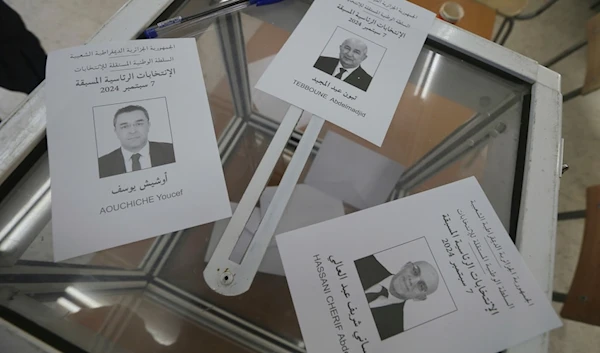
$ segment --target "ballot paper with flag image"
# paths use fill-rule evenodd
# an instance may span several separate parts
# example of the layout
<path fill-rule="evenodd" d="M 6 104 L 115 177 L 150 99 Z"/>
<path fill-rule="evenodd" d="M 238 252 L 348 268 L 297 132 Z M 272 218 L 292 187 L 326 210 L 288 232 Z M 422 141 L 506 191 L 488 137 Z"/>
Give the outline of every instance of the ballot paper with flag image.
<path fill-rule="evenodd" d="M 381 146 L 403 91 L 435 17 L 434 13 L 404 0 L 315 0 L 288 40 L 258 82 L 256 88 L 329 121 L 359 136 L 376 145 Z"/>
<path fill-rule="evenodd" d="M 278 235 L 276 239 L 307 352 L 394 353 L 400 351 L 408 353 L 492 353 L 501 351 L 562 325 L 544 292 L 539 287 L 475 178 L 471 177 L 451 184 L 321 223 Z"/>

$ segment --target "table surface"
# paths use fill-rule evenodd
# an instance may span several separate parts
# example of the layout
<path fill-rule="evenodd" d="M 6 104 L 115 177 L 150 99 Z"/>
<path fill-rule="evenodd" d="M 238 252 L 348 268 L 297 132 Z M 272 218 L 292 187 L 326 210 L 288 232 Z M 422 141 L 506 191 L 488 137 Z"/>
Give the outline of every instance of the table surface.
<path fill-rule="evenodd" d="M 491 39 L 493 34 L 493 29 L 496 17 L 495 10 L 484 4 L 473 0 L 452 0 L 455 2 L 460 4 L 463 8 L 465 12 L 464 17 L 455 25 L 487 39 Z M 437 14 L 442 4 L 449 0 L 412 0 L 412 2 Z"/>
<path fill-rule="evenodd" d="M 51 262 L 50 224 L 40 233 L 13 268 L 0 268 L 0 276 L 15 288 L 22 301 L 12 300 L 13 310 L 57 332 L 66 339 L 103 352 L 235 352 L 264 351 L 268 346 L 274 351 L 303 351 L 304 346 L 285 277 L 259 272 L 249 292 L 236 297 L 224 297 L 209 289 L 202 278 L 207 250 L 214 224 L 201 226 L 76 258 L 57 264 Z M 529 86 L 503 78 L 463 58 L 454 57 L 447 49 L 429 42 L 422 50 L 396 112 L 383 146 L 379 148 L 328 123 L 322 132 L 333 131 L 411 170 L 418 166 L 450 138 L 456 138 L 459 143 L 454 149 L 463 151 L 449 159 L 448 152 L 440 153 L 435 160 L 438 169 L 421 174 L 423 180 L 410 184 L 404 191 L 409 195 L 470 176 L 476 176 L 508 230 L 514 217 L 512 203 L 513 185 L 520 177 L 516 170 L 523 119 L 528 117 L 523 111 L 522 96 L 528 93 Z M 234 121 L 250 122 L 238 135 L 223 167 L 231 202 L 239 201 L 272 137 L 269 126 L 276 127 L 288 105 L 251 88 L 284 43 L 309 6 L 299 1 L 289 1 L 278 6 L 250 9 L 203 23 L 171 36 L 188 36 L 195 33 L 217 136 L 221 144 Z M 237 117 L 235 107 L 241 103 L 231 93 L 244 83 L 236 80 L 232 70 L 247 74 L 253 117 Z M 486 15 L 479 19 L 468 9 L 469 16 L 459 25 L 488 38 L 491 31 Z M 291 140 L 268 184 L 276 187 L 294 150 Z M 222 55 L 224 45 L 242 50 L 246 65 L 234 68 Z M 240 27 L 241 48 L 233 39 L 219 44 L 219 33 L 237 23 Z M 434 9 L 439 1 L 430 1 L 426 7 Z M 47 168 L 48 159 L 42 159 L 40 169 Z M 346 204 L 346 213 L 358 211 Z M 475 9 L 482 5 L 472 2 L 467 3 Z M 0 301 L 5 294 L 0 288 Z M 464 136 L 466 130 L 474 133 Z"/>

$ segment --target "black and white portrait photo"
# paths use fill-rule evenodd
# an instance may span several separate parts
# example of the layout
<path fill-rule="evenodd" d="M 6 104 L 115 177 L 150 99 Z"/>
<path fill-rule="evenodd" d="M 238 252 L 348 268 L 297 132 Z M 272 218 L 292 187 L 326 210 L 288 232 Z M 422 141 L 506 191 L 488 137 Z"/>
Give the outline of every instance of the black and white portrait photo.
<path fill-rule="evenodd" d="M 341 28 L 338 26 L 320 56 L 314 64 L 314 68 L 324 72 L 363 91 L 367 91 L 382 59 L 385 52 L 384 48 L 362 37 Z"/>
<path fill-rule="evenodd" d="M 423 237 L 357 260 L 355 264 L 371 313 L 381 340 L 384 340 L 426 323 L 456 310 L 456 306 L 447 288 L 425 238 Z"/>
<path fill-rule="evenodd" d="M 98 157 L 99 177 L 103 178 L 142 170 L 176 162 L 167 105 L 165 97 L 145 100 L 93 107 Z"/>

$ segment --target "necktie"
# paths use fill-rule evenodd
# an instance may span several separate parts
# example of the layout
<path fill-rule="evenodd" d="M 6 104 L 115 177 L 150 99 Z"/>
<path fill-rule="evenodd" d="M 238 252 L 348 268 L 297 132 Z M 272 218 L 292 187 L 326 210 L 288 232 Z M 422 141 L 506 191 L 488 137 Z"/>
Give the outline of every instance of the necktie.
<path fill-rule="evenodd" d="M 366 297 L 369 303 L 373 302 L 381 296 L 385 297 L 386 299 L 388 296 L 388 291 L 383 285 L 382 288 L 379 292 L 372 292 L 366 293 Z"/>
<path fill-rule="evenodd" d="M 132 171 L 136 171 L 141 170 L 140 157 L 142 156 L 138 153 L 131 155 L 132 163 Z"/>
<path fill-rule="evenodd" d="M 335 78 L 342 79 L 342 75 L 346 72 L 347 72 L 347 70 L 343 68 L 340 68 L 340 70 L 338 74 L 334 76 L 337 77 Z"/>

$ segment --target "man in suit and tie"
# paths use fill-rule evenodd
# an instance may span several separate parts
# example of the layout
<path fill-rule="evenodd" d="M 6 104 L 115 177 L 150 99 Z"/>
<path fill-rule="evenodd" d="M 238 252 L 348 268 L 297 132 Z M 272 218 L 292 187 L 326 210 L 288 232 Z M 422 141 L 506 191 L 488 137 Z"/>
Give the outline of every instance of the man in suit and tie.
<path fill-rule="evenodd" d="M 404 332 L 404 306 L 408 300 L 422 301 L 438 289 L 439 275 L 435 268 L 426 261 L 408 262 L 395 275 L 388 270 L 372 255 L 355 261 L 356 268 L 378 331 L 381 341 Z"/>
<path fill-rule="evenodd" d="M 367 58 L 368 48 L 366 44 L 361 39 L 355 38 L 348 38 L 340 46 L 340 51 L 339 58 L 328 57 L 320 56 L 314 66 L 316 68 L 356 87 L 366 92 L 373 78 L 359 65 Z"/>
<path fill-rule="evenodd" d="M 172 144 L 168 143 L 154 142 L 148 141 L 148 134 L 151 126 L 148 112 L 144 107 L 137 105 L 129 105 L 118 110 L 115 114 L 113 120 L 114 130 L 117 137 L 121 143 L 121 147 L 103 156 L 98 159 L 100 175 L 100 178 L 116 175 L 172 163 L 176 162 Z"/>

